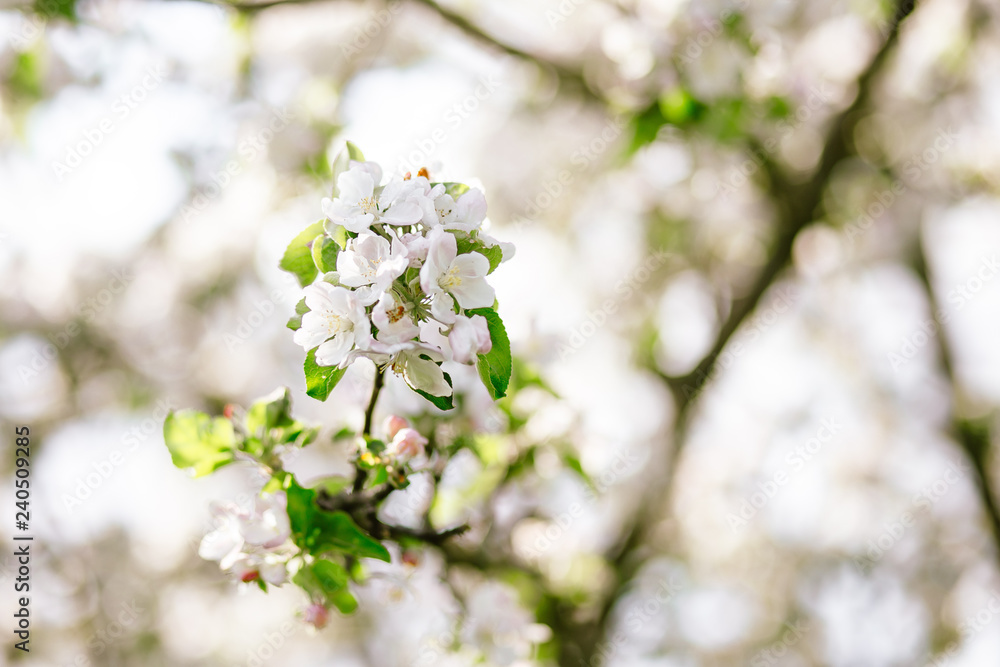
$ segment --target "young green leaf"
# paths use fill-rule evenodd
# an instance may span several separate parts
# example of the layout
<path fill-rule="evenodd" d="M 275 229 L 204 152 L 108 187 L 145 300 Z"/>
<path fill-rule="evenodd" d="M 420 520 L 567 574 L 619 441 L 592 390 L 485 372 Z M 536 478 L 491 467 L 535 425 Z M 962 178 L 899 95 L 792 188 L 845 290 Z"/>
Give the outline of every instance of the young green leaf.
<path fill-rule="evenodd" d="M 309 351 L 304 362 L 304 371 L 308 395 L 320 401 L 325 401 L 334 388 L 343 376 L 347 370 L 331 366 L 321 366 L 316 363 L 315 358 L 317 347 Z"/>
<path fill-rule="evenodd" d="M 491 308 L 482 308 L 467 311 L 468 316 L 481 315 L 486 318 L 492 343 L 492 348 L 488 353 L 478 355 L 477 368 L 481 378 L 494 400 L 504 397 L 511 377 L 512 365 L 510 342 L 499 314 Z"/>
<path fill-rule="evenodd" d="M 337 259 L 340 249 L 337 243 L 324 233 L 316 238 L 312 244 L 312 255 L 314 263 L 319 272 L 324 273 L 336 270 Z"/>
<path fill-rule="evenodd" d="M 296 304 L 295 311 L 296 314 L 289 319 L 286 326 L 293 331 L 298 330 L 301 326 L 302 316 L 310 310 L 306 305 L 304 297 Z"/>
<path fill-rule="evenodd" d="M 289 390 L 285 387 L 281 387 L 268 396 L 253 404 L 247 413 L 247 429 L 250 434 L 260 437 L 265 433 L 275 428 L 290 426 L 295 422 L 290 415 L 290 405 L 291 401 Z"/>
<path fill-rule="evenodd" d="M 183 469 L 192 469 L 195 477 L 207 474 L 233 461 L 236 438 L 232 423 L 228 419 L 221 417 L 214 418 L 204 413 L 192 409 L 169 413 L 164 423 L 164 438 L 174 465 Z"/>
<path fill-rule="evenodd" d="M 362 530 L 347 513 L 340 511 L 331 513 L 319 511 L 314 516 L 314 526 L 319 529 L 315 543 L 312 549 L 314 553 L 322 553 L 329 550 L 335 550 L 360 558 L 364 557 L 373 558 L 387 562 L 391 560 L 389 552 L 382 543 L 373 538 Z"/>
<path fill-rule="evenodd" d="M 279 264 L 280 268 L 295 275 L 301 286 L 305 287 L 314 281 L 318 273 L 315 262 L 313 260 L 311 245 L 318 235 L 323 234 L 323 223 L 321 221 L 312 224 L 293 239 L 288 246 Z"/>

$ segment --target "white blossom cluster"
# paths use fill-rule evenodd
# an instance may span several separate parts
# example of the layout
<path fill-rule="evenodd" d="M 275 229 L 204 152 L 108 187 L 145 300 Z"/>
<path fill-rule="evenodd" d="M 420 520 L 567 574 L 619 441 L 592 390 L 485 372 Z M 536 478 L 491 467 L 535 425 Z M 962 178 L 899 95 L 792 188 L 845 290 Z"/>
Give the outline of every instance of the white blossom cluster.
<path fill-rule="evenodd" d="M 496 294 L 485 278 L 491 270 L 489 255 L 506 260 L 513 255 L 513 246 L 496 241 L 480 229 L 487 214 L 484 192 L 458 184 L 431 183 L 422 169 L 418 176 L 394 176 L 385 183 L 378 163 L 353 161 L 337 179 L 336 197 L 322 200 L 322 210 L 328 219 L 327 232 L 343 227 L 346 244 L 336 258 L 336 271 L 327 272 L 321 281 L 305 287 L 306 312 L 293 339 L 307 351 L 316 348 L 316 364 L 344 368 L 361 356 L 390 367 L 414 388 L 435 396 L 449 396 L 452 391 L 439 365 L 443 360 L 471 364 L 492 348 L 487 319 L 480 315 L 468 315 L 467 310 L 493 307 Z"/>

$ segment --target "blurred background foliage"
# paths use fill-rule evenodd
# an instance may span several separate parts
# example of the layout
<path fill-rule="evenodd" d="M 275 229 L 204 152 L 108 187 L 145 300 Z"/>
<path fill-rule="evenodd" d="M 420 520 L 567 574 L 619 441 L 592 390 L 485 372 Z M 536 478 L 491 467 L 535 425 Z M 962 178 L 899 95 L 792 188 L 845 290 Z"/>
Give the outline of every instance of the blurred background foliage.
<path fill-rule="evenodd" d="M 744 665 L 989 665 L 1000 659 L 996 423 L 1000 400 L 998 175 L 1000 171 L 999 5 L 992 0 L 857 2 L 602 0 L 374 2 L 275 0 L 258 3 L 40 0 L 0 7 L 0 406 L 5 498 L 12 498 L 13 426 L 32 427 L 35 543 L 32 653 L 25 657 L 4 644 L 5 658 L 35 665 Z M 515 242 L 519 255 L 493 275 L 517 361 L 512 394 L 494 406 L 475 378 L 456 373 L 461 414 L 443 416 L 390 381 L 378 412 L 406 414 L 454 456 L 448 466 L 391 498 L 385 512 L 404 524 L 426 514 L 437 528 L 468 520 L 472 531 L 439 547 L 396 550 L 390 566 L 373 565 L 356 614 L 313 633 L 295 616 L 305 602 L 294 592 L 238 589 L 196 555 L 212 499 L 246 496 L 256 480 L 238 469 L 195 483 L 171 467 L 160 430 L 168 409 L 247 404 L 282 383 L 291 387 L 297 416 L 324 426 L 320 440 L 289 462 L 305 476 L 349 471 L 341 428 L 361 424 L 372 370 L 356 367 L 323 405 L 305 396 L 298 351 L 285 327 L 299 290 L 276 266 L 288 240 L 320 216 L 319 201 L 330 188 L 330 160 L 347 138 L 385 167 L 484 186 L 495 237 Z M 10 555 L 0 557 L 5 589 L 14 574 Z"/>

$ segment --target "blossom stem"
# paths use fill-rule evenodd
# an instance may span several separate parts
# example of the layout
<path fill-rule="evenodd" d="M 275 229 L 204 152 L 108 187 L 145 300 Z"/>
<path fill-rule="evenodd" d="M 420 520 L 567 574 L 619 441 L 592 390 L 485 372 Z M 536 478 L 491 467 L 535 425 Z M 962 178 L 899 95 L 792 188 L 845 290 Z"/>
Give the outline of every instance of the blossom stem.
<path fill-rule="evenodd" d="M 366 409 L 364 425 L 362 434 L 366 439 L 371 436 L 374 412 L 375 406 L 384 383 L 384 375 L 385 371 L 376 366 L 372 391 L 368 405 Z M 365 482 L 367 478 L 367 471 L 356 465 L 356 473 L 352 488 L 353 493 L 357 494 L 363 490 Z"/>
<path fill-rule="evenodd" d="M 375 406 L 384 383 L 384 372 L 376 366 L 376 371 L 372 391 L 367 409 L 366 409 L 364 425 L 363 431 L 363 435 L 367 437 L 371 435 L 374 411 Z"/>

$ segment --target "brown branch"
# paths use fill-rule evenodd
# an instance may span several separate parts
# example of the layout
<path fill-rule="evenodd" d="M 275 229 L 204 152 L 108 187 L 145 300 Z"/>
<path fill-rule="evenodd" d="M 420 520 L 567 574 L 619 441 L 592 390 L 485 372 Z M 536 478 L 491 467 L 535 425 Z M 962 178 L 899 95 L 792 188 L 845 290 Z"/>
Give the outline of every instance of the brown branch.
<path fill-rule="evenodd" d="M 464 16 L 441 5 L 434 0 L 412 0 L 427 8 L 474 40 L 492 49 L 532 63 L 541 69 L 553 73 L 561 82 L 579 91 L 587 100 L 607 105 L 605 98 L 589 86 L 582 72 L 567 65 L 553 61 L 513 45 L 487 32 Z M 310 4 L 328 0 L 263 0 L 259 2 L 244 2 L 232 0 L 201 0 L 208 3 L 231 8 L 248 13 L 253 13 L 279 6 L 302 4 Z"/>
<path fill-rule="evenodd" d="M 952 388 L 953 398 L 951 425 L 951 435 L 971 462 L 975 475 L 975 484 L 988 520 L 994 545 L 1000 556 L 1000 511 L 993 493 L 988 467 L 991 445 L 990 426 L 986 420 L 976 421 L 967 420 L 960 416 L 960 388 L 954 370 L 953 357 L 942 322 L 938 322 L 938 327 L 935 338 L 942 372 Z M 927 258 L 922 232 L 918 229 L 917 244 L 911 262 L 911 268 L 920 280 L 927 296 L 930 312 L 935 315 L 940 312 L 938 303 L 929 273 Z"/>
<path fill-rule="evenodd" d="M 714 373 L 720 355 L 743 322 L 755 309 L 763 296 L 789 263 L 795 236 L 814 219 L 833 170 L 839 162 L 854 152 L 850 139 L 861 113 L 869 104 L 872 88 L 898 38 L 899 27 L 915 7 L 913 0 L 900 0 L 885 41 L 857 82 L 857 94 L 850 106 L 836 117 L 829 131 L 818 166 L 810 178 L 802 184 L 793 184 L 766 151 L 757 151 L 762 155 L 768 190 L 776 207 L 777 220 L 776 231 L 769 258 L 747 293 L 735 300 L 709 351 L 690 374 L 678 377 L 658 373 L 673 394 L 677 407 L 672 447 L 667 459 L 666 471 L 650 494 L 644 498 L 618 546 L 612 552 L 611 565 L 619 574 L 618 588 L 606 597 L 594 621 L 579 625 L 571 641 L 560 647 L 559 665 L 576 667 L 582 660 L 591 665 L 597 645 L 607 633 L 610 614 L 624 586 L 634 577 L 641 563 L 640 553 L 647 541 L 650 528 L 657 520 L 670 497 L 679 459 L 685 443 L 692 408 L 698 395 Z"/>
<path fill-rule="evenodd" d="M 533 63 L 542 69 L 550 71 L 556 75 L 561 82 L 569 84 L 580 91 L 587 98 L 591 101 L 606 104 L 606 100 L 589 86 L 582 72 L 572 69 L 565 65 L 548 60 L 503 41 L 486 32 L 463 16 L 440 5 L 434 0 L 413 0 L 432 10 L 444 19 L 473 39 L 493 49 Z"/>

